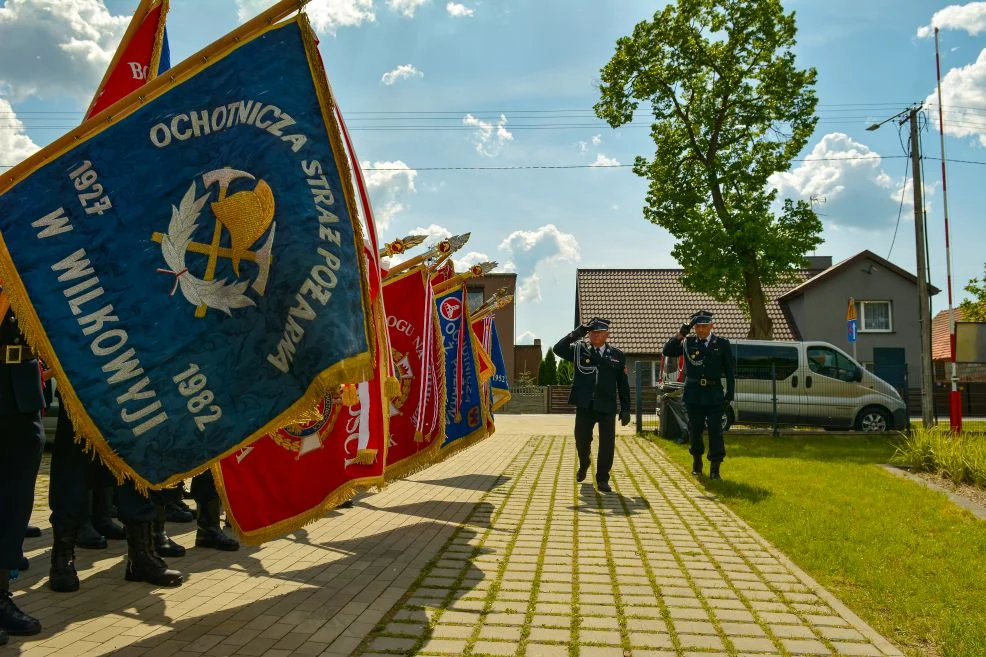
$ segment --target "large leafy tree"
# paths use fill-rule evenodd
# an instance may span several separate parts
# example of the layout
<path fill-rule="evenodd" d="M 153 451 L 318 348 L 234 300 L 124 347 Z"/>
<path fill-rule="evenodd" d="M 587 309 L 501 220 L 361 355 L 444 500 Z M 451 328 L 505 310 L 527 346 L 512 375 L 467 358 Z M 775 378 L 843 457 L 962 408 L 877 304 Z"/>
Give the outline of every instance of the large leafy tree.
<path fill-rule="evenodd" d="M 601 72 L 600 99 L 594 111 L 614 128 L 632 122 L 639 103 L 650 103 L 652 117 L 651 135 L 657 148 L 652 159 L 637 156 L 633 171 L 650 181 L 644 210 L 645 218 L 669 231 L 678 241 L 672 252 L 684 269 L 684 286 L 722 301 L 734 300 L 747 310 L 751 318 L 750 338 L 770 338 L 773 325 L 766 311 L 764 287 L 786 279 L 806 264 L 804 255 L 821 243 L 821 223 L 808 202 L 785 200 L 777 208 L 776 191 L 767 181 L 773 173 L 788 170 L 793 158 L 804 148 L 816 125 L 815 69 L 798 69 L 793 52 L 796 34 L 795 13 L 785 13 L 779 0 L 678 0 L 636 26 L 631 36 L 618 39 L 614 56 Z"/>
<path fill-rule="evenodd" d="M 986 265 L 984 265 L 984 275 L 982 279 L 974 278 L 970 280 L 968 285 L 964 288 L 973 298 L 961 301 L 960 307 L 962 311 L 962 316 L 964 321 L 980 322 L 986 322 Z"/>

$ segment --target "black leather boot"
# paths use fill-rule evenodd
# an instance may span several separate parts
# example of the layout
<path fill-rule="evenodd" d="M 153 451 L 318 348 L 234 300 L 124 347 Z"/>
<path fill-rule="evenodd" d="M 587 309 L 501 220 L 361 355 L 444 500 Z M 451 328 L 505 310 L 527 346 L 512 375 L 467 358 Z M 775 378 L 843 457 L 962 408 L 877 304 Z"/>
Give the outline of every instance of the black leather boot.
<path fill-rule="evenodd" d="M 710 463 L 710 480 L 721 480 L 722 478 L 720 474 L 720 462 L 716 461 Z"/>
<path fill-rule="evenodd" d="M 22 612 L 14 602 L 9 591 L 9 570 L 0 570 L 0 630 L 9 635 L 18 636 L 28 636 L 40 633 L 42 628 L 38 620 Z"/>
<path fill-rule="evenodd" d="M 51 554 L 51 562 L 48 585 L 51 590 L 57 592 L 73 592 L 79 590 L 80 584 L 74 562 L 75 557 L 74 552 L 77 531 L 73 529 L 66 530 L 53 527 L 53 542 Z"/>
<path fill-rule="evenodd" d="M 702 476 L 703 463 L 701 455 L 693 455 L 693 465 L 691 474 L 695 476 Z"/>
<path fill-rule="evenodd" d="M 28 571 L 30 567 L 30 563 L 27 557 L 22 555 L 18 567 L 18 571 L 23 572 Z"/>
<path fill-rule="evenodd" d="M 94 528 L 91 521 L 87 520 L 77 533 L 76 538 L 76 546 L 83 549 L 105 549 L 108 545 L 107 539 Z"/>
<path fill-rule="evenodd" d="M 221 503 L 219 499 L 213 499 L 199 505 L 198 514 L 198 528 L 196 534 L 196 546 L 217 549 L 223 551 L 236 551 L 240 548 L 238 541 L 227 536 L 223 531 L 220 524 Z"/>
<path fill-rule="evenodd" d="M 8 636 L 7 634 L 4 630 L 0 630 L 0 646 L 5 645 L 8 643 Z"/>
<path fill-rule="evenodd" d="M 166 510 L 166 520 L 169 522 L 186 523 L 194 521 L 196 517 L 195 513 L 191 509 L 181 498 L 176 501 L 167 503 L 165 508 Z"/>
<path fill-rule="evenodd" d="M 185 555 L 186 549 L 172 540 L 166 533 L 166 510 L 165 505 L 156 505 L 155 506 L 156 515 L 154 523 L 154 543 L 156 552 L 161 556 L 174 557 L 181 557 Z"/>
<path fill-rule="evenodd" d="M 167 565 L 155 551 L 153 540 L 153 526 L 151 522 L 144 523 L 126 523 L 126 530 L 128 549 L 127 563 L 125 577 L 126 581 L 138 581 L 145 582 L 162 587 L 176 587 L 181 585 L 183 581 L 183 575 L 178 571 L 169 569 Z"/>
<path fill-rule="evenodd" d="M 111 509 L 113 505 L 115 486 L 101 486 L 93 489 L 92 520 L 92 527 L 102 536 L 110 540 L 125 540 L 125 529 L 111 518 Z"/>

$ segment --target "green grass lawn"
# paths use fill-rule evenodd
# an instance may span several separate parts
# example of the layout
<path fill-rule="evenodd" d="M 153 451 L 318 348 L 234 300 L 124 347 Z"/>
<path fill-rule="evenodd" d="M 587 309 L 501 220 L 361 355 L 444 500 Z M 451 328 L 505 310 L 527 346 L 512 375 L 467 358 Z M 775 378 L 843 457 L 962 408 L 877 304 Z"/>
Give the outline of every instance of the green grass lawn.
<path fill-rule="evenodd" d="M 891 438 L 874 436 L 727 436 L 728 459 L 723 463 L 724 482 L 713 482 L 703 477 L 702 484 L 879 632 L 896 642 L 908 655 L 940 655 L 944 657 L 981 657 L 986 654 L 986 524 L 952 504 L 945 496 L 883 471 L 877 464 L 888 463 L 895 450 Z M 656 437 L 655 440 L 676 461 L 690 470 L 691 458 L 686 447 Z"/>

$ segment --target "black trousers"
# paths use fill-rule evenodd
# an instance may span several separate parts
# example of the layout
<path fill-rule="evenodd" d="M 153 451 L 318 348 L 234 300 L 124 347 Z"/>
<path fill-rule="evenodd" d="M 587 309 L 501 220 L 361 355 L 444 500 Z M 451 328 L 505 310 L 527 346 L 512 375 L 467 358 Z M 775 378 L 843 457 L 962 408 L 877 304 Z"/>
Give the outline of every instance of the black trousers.
<path fill-rule="evenodd" d="M 65 413 L 59 416 L 53 445 L 49 489 L 49 503 L 52 527 L 58 530 L 78 530 L 90 516 L 89 491 L 93 486 L 116 484 L 111 474 L 100 462 L 84 452 L 82 445 L 74 442 L 75 430 Z M 131 481 L 117 486 L 116 499 L 120 520 L 126 523 L 151 522 L 155 517 L 153 501 L 137 492 Z"/>
<path fill-rule="evenodd" d="M 588 470 L 591 460 L 591 454 L 590 450 L 593 436 L 593 428 L 597 423 L 599 427 L 599 446 L 597 458 L 596 477 L 597 483 L 609 483 L 609 474 L 613 464 L 615 447 L 615 431 L 616 415 L 611 413 L 605 413 L 577 406 L 575 424 L 575 437 L 580 469 Z"/>
<path fill-rule="evenodd" d="M 193 478 L 191 484 L 190 493 L 198 506 L 219 498 L 213 475 L 211 470 L 206 470 Z"/>
<path fill-rule="evenodd" d="M 690 446 L 689 452 L 694 456 L 702 456 L 705 452 L 705 446 L 703 440 L 703 433 L 707 425 L 709 438 L 708 461 L 713 462 L 721 462 L 725 456 L 725 448 L 722 430 L 722 421 L 724 405 L 721 403 L 712 405 L 686 404 L 689 420 Z"/>
<path fill-rule="evenodd" d="M 0 570 L 15 570 L 19 568 L 25 531 L 30 519 L 33 508 L 36 481 L 41 461 L 44 444 L 44 433 L 40 411 L 28 413 L 10 413 L 0 415 L 0 465 L 4 469 L 0 478 Z"/>

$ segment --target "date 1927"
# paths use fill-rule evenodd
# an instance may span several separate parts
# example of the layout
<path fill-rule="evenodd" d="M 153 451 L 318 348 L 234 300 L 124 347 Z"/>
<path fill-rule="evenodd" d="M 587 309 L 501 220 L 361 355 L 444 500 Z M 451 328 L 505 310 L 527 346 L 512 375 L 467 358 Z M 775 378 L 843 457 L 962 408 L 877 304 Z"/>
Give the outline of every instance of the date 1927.
<path fill-rule="evenodd" d="M 104 187 L 98 182 L 98 174 L 92 167 L 92 163 L 87 160 L 69 172 L 68 176 L 73 183 L 75 188 L 79 193 L 78 197 L 82 206 L 87 214 L 101 215 L 113 207 L 110 197 L 104 193 Z"/>
<path fill-rule="evenodd" d="M 205 431 L 206 425 L 222 418 L 222 410 L 220 406 L 212 404 L 215 397 L 211 390 L 206 389 L 207 377 L 199 371 L 199 366 L 193 363 L 183 372 L 173 377 L 173 381 L 177 384 L 179 393 L 187 399 L 187 409 L 192 414 L 199 431 Z"/>

